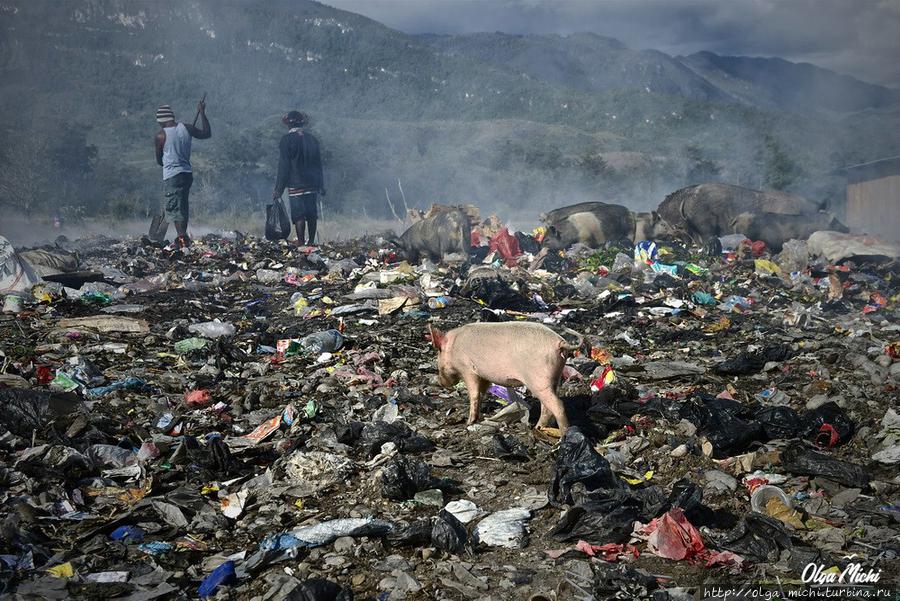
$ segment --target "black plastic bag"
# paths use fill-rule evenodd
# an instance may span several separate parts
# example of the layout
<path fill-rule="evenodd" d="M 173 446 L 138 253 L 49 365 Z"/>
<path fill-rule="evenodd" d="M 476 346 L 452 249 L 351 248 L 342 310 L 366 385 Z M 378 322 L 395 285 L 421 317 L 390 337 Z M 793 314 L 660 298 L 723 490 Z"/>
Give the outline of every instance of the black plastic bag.
<path fill-rule="evenodd" d="M 148 234 L 148 237 L 155 242 L 161 242 L 165 240 L 169 225 L 164 215 L 156 215 L 152 219 Z"/>
<path fill-rule="evenodd" d="M 847 413 L 838 405 L 834 401 L 828 402 L 813 410 L 808 411 L 803 414 L 803 421 L 807 427 L 806 432 L 808 438 L 812 438 L 820 446 L 829 448 L 846 442 L 851 439 L 855 431 L 855 425 Z"/>
<path fill-rule="evenodd" d="M 406 453 L 414 453 L 434 450 L 435 446 L 430 440 L 416 433 L 403 422 L 396 422 L 390 423 L 379 421 L 365 424 L 359 437 L 359 443 L 370 457 L 377 455 L 384 443 L 393 442 L 397 445 L 400 451 Z"/>
<path fill-rule="evenodd" d="M 429 466 L 423 461 L 419 459 L 400 456 L 393 459 L 382 469 L 381 486 L 381 493 L 384 498 L 399 501 L 409 500 L 418 492 L 433 488 L 435 480 L 431 475 Z"/>
<path fill-rule="evenodd" d="M 291 223 L 288 217 L 283 201 L 279 198 L 274 200 L 273 203 L 266 206 L 266 213 L 265 236 L 267 240 L 274 241 L 286 239 L 290 236 L 291 228 Z"/>
<path fill-rule="evenodd" d="M 364 427 L 364 423 L 357 421 L 352 421 L 345 424 L 339 424 L 335 426 L 335 435 L 338 442 L 343 444 L 352 445 L 359 440 Z"/>
<path fill-rule="evenodd" d="M 536 254 L 540 251 L 540 244 L 532 235 L 517 231 L 515 234 L 520 250 L 525 253 Z"/>
<path fill-rule="evenodd" d="M 646 415 L 662 417 L 676 423 L 684 419 L 695 425 L 698 429 L 703 427 L 710 417 L 709 409 L 701 402 L 695 398 L 679 401 L 663 397 L 656 397 L 644 404 L 636 413 Z"/>
<path fill-rule="evenodd" d="M 690 522 L 697 527 L 705 526 L 716 529 L 724 529 L 733 528 L 737 522 L 737 517 L 726 509 L 713 509 L 703 504 L 703 489 L 689 480 L 683 478 L 674 484 L 669 499 L 669 507 L 680 507 Z M 651 517 L 658 517 L 658 514 Z"/>
<path fill-rule="evenodd" d="M 548 493 L 549 502 L 556 507 L 573 504 L 572 488 L 575 483 L 582 483 L 587 490 L 622 488 L 621 483 L 614 475 L 607 460 L 596 452 L 590 442 L 576 425 L 568 428 L 561 442 Z"/>
<path fill-rule="evenodd" d="M 620 504 L 605 511 L 588 511 L 584 506 L 573 507 L 567 510 L 548 535 L 555 540 L 564 542 L 571 541 L 584 540 L 592 544 L 623 543 L 628 541 L 632 533 L 635 521 L 641 519 L 642 515 L 640 507 L 633 504 Z"/>
<path fill-rule="evenodd" d="M 351 589 L 345 588 L 335 583 L 322 579 L 311 579 L 305 581 L 293 590 L 285 599 L 285 601 L 353 601 L 353 594 Z"/>
<path fill-rule="evenodd" d="M 738 417 L 727 411 L 726 410 L 710 411 L 710 416 L 701 431 L 713 445 L 713 458 L 721 459 L 745 452 L 751 443 L 762 440 L 763 436 L 761 424 L 755 421 L 747 421 Z"/>
<path fill-rule="evenodd" d="M 767 406 L 760 409 L 756 414 L 756 419 L 759 421 L 766 439 L 792 439 L 797 437 L 806 429 L 805 420 L 801 420 L 800 414 L 795 410 L 789 407 L 781 406 Z"/>
<path fill-rule="evenodd" d="M 490 440 L 487 451 L 492 457 L 514 461 L 527 461 L 531 459 L 527 449 L 519 440 L 514 437 L 496 433 Z"/>
<path fill-rule="evenodd" d="M 820 476 L 854 488 L 865 488 L 869 484 L 870 474 L 861 466 L 833 458 L 828 455 L 805 448 L 799 444 L 793 444 L 783 451 L 781 457 L 783 470 L 793 475 Z"/>
<path fill-rule="evenodd" d="M 6 429 L 19 436 L 29 438 L 33 435 L 34 431 L 43 432 L 45 427 L 52 424 L 56 419 L 77 412 L 81 406 L 80 400 L 75 394 L 50 392 L 38 389 L 0 388 L 0 405 L 3 409 L 0 413 L 0 424 Z M 67 423 L 62 425 L 62 429 L 69 427 Z"/>
<path fill-rule="evenodd" d="M 529 312 L 537 311 L 539 307 L 530 299 L 525 297 L 511 288 L 505 281 L 498 277 L 493 279 L 481 278 L 477 279 L 466 286 L 463 292 L 472 298 L 484 302 L 490 309 L 502 309 Z"/>
<path fill-rule="evenodd" d="M 780 362 L 791 358 L 796 354 L 790 345 L 774 345 L 755 351 L 743 351 L 733 358 L 722 362 L 713 368 L 718 375 L 748 375 L 761 371 L 767 362 L 773 361 Z"/>
<path fill-rule="evenodd" d="M 784 525 L 778 520 L 756 512 L 751 512 L 731 531 L 725 534 L 719 542 L 720 547 L 738 554 L 745 558 L 757 563 L 768 563 L 777 561 L 782 549 L 790 549 L 792 545 L 789 534 Z"/>
<path fill-rule="evenodd" d="M 653 591 L 659 588 L 657 578 L 643 571 L 637 570 L 625 564 L 600 561 L 591 562 L 591 567 L 594 573 L 593 594 L 596 599 L 650 599 Z M 657 599 L 654 593 L 652 598 Z"/>
<path fill-rule="evenodd" d="M 392 531 L 387 534 L 386 539 L 391 546 L 398 547 L 419 547 L 430 546 L 433 526 L 431 519 L 421 519 L 400 527 L 395 527 Z"/>
<path fill-rule="evenodd" d="M 458 555 L 464 551 L 468 540 L 468 534 L 463 524 L 454 516 L 445 510 L 441 510 L 432 525 L 431 540 L 433 546 L 448 553 L 454 554 Z"/>

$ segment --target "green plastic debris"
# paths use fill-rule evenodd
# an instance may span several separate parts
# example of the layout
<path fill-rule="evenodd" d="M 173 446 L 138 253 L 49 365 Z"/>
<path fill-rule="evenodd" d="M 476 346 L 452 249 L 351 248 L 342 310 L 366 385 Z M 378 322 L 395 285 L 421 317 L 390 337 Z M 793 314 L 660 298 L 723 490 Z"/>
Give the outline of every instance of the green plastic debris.
<path fill-rule="evenodd" d="M 179 354 L 183 354 L 204 348 L 207 344 L 207 340 L 202 338 L 192 337 L 176 342 L 173 349 Z"/>
<path fill-rule="evenodd" d="M 101 292 L 95 291 L 91 291 L 83 294 L 80 298 L 81 302 L 87 303 L 108 304 L 113 300 L 106 294 Z"/>
<path fill-rule="evenodd" d="M 308 420 L 314 418 L 317 413 L 318 408 L 315 400 L 311 399 L 306 403 L 305 410 L 305 414 Z"/>
<path fill-rule="evenodd" d="M 58 373 L 55 378 L 51 381 L 50 386 L 52 389 L 65 392 L 69 392 L 78 388 L 79 384 L 67 375 L 62 373 Z"/>
<path fill-rule="evenodd" d="M 711 294 L 701 291 L 696 291 L 692 297 L 694 301 L 698 304 L 703 305 L 712 305 L 716 303 L 714 298 Z"/>
<path fill-rule="evenodd" d="M 684 269 L 689 272 L 700 277 L 709 273 L 708 269 L 694 263 L 688 263 L 684 265 Z"/>

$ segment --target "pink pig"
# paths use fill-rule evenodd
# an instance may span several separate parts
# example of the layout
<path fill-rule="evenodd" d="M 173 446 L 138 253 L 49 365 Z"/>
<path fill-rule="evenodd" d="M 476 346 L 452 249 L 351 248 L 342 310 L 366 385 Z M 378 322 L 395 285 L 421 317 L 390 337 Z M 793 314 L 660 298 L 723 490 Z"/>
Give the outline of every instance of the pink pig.
<path fill-rule="evenodd" d="M 525 386 L 542 403 L 538 426 L 547 426 L 553 416 L 560 430 L 565 431 L 569 424 L 563 404 L 556 393 L 565 364 L 565 352 L 579 349 L 583 339 L 577 332 L 565 330 L 579 338 L 578 343 L 573 345 L 566 343 L 563 338 L 544 325 L 527 322 L 502 322 L 498 323 L 474 323 L 465 325 L 445 333 L 431 326 L 430 333 L 432 343 L 438 350 L 438 380 L 443 387 L 451 387 L 461 380 L 465 383 L 470 399 L 468 424 L 476 423 L 480 410 L 481 398 L 491 383 L 506 386 Z"/>

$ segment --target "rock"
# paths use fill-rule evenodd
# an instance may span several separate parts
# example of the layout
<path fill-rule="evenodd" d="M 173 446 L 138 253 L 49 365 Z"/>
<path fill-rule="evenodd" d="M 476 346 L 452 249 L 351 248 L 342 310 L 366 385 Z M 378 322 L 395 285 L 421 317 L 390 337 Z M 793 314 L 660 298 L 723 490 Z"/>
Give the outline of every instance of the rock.
<path fill-rule="evenodd" d="M 355 547 L 356 541 L 351 537 L 345 537 L 338 537 L 333 543 L 333 547 L 336 553 L 343 554 L 351 554 Z"/>
<path fill-rule="evenodd" d="M 704 477 L 708 489 L 718 493 L 732 492 L 736 491 L 738 484 L 737 480 L 728 474 L 717 470 L 705 470 Z"/>

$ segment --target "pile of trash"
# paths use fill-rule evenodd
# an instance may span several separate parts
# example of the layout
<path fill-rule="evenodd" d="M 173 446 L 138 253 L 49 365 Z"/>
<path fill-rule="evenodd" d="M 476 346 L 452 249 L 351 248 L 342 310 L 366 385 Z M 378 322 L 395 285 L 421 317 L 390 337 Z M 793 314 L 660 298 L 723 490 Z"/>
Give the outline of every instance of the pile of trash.
<path fill-rule="evenodd" d="M 699 249 L 649 241 L 550 250 L 540 244 L 542 232 L 524 233 L 495 226 L 454 262 L 410 264 L 385 238 L 371 237 L 305 249 L 233 233 L 204 236 L 187 249 L 171 250 L 146 238 L 64 240 L 38 253 L 4 251 L 4 313 L 0 318 L 0 592 L 12 599 L 113 598 L 134 601 L 183 598 L 332 601 L 355 599 L 688 599 L 712 584 L 768 583 L 781 590 L 868 574 L 865 586 L 897 589 L 900 545 L 900 318 L 897 262 L 829 239 L 786 242 L 780 254 L 731 235 Z M 470 322 L 527 320 L 580 332 L 587 343 L 566 365 L 560 390 L 572 427 L 535 429 L 541 406 L 524 388 L 490 387 L 479 421 L 469 426 L 466 387 L 440 388 L 427 326 L 449 329 Z M 32 269 L 42 261 L 55 264 L 56 274 Z"/>

